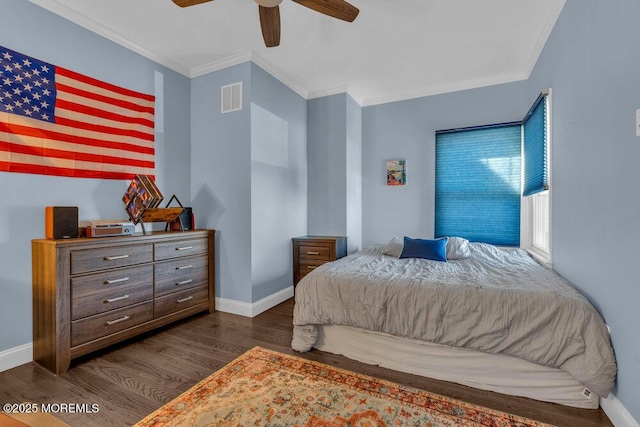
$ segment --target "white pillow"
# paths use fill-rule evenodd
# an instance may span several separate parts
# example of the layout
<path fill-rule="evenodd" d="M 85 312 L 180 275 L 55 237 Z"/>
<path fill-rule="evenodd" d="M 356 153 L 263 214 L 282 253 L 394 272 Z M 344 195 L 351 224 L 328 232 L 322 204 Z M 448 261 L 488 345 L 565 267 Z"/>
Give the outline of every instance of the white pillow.
<path fill-rule="evenodd" d="M 397 258 L 399 258 L 402 252 L 404 244 L 404 239 L 397 237 L 393 237 L 384 247 L 382 252 L 383 254 Z"/>
<path fill-rule="evenodd" d="M 469 240 L 459 237 L 449 237 L 448 240 L 446 250 L 446 256 L 447 260 L 451 260 L 464 259 L 470 256 L 469 244 Z"/>

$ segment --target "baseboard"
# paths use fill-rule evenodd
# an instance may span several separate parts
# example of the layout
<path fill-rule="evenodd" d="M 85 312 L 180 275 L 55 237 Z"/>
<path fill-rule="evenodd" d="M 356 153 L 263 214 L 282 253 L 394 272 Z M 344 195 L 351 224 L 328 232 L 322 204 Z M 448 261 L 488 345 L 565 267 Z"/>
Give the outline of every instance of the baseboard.
<path fill-rule="evenodd" d="M 254 317 L 263 312 L 283 302 L 292 297 L 294 293 L 292 285 L 282 290 L 260 300 L 254 303 L 249 303 L 217 297 L 215 301 L 216 309 L 220 311 L 244 316 L 247 317 Z"/>
<path fill-rule="evenodd" d="M 600 406 L 607 415 L 615 427 L 640 427 L 638 423 L 619 400 L 611 392 L 606 399 L 600 399 Z"/>
<path fill-rule="evenodd" d="M 23 345 L 0 352 L 0 372 L 5 371 L 30 362 L 33 360 L 33 343 L 28 343 Z"/>
<path fill-rule="evenodd" d="M 241 315 L 247 317 L 254 317 L 263 312 L 285 301 L 293 296 L 293 285 L 254 303 L 246 303 L 238 301 L 221 298 L 216 298 L 216 309 L 220 311 Z M 29 343 L 6 350 L 0 352 L 0 372 L 5 371 L 32 361 L 33 359 L 33 343 Z"/>

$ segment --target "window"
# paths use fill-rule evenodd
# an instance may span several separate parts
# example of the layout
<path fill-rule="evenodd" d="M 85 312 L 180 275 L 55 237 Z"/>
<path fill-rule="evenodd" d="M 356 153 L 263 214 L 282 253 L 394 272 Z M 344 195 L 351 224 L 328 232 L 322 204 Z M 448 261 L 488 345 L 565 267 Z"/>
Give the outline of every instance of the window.
<path fill-rule="evenodd" d="M 520 241 L 521 180 L 521 122 L 436 132 L 436 188 L 435 211 L 435 237 L 460 236 L 472 241 L 484 242 L 499 245 L 518 246 Z"/>
<path fill-rule="evenodd" d="M 538 98 L 523 121 L 523 174 L 524 178 L 523 189 L 521 232 L 522 236 L 521 247 L 527 250 L 540 262 L 551 267 L 550 190 L 550 91 L 544 91 Z"/>
<path fill-rule="evenodd" d="M 435 237 L 459 236 L 475 241 L 510 246 L 519 246 L 527 250 L 541 263 L 551 266 L 550 151 L 550 91 L 544 91 L 521 122 L 436 132 L 436 172 Z"/>

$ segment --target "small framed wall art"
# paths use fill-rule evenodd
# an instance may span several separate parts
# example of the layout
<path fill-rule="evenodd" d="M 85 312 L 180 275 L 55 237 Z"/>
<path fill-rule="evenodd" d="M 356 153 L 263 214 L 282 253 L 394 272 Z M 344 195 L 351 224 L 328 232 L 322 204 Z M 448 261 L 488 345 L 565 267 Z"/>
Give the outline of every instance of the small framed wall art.
<path fill-rule="evenodd" d="M 393 160 L 387 160 L 386 164 L 387 180 L 387 186 L 402 186 L 406 185 L 406 161 L 403 159 L 395 159 Z"/>

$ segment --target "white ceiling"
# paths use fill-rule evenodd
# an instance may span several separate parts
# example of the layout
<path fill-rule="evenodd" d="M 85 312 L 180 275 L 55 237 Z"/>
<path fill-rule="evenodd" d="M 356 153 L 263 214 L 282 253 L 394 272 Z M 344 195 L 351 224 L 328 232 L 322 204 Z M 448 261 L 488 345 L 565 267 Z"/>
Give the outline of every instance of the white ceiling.
<path fill-rule="evenodd" d="M 352 24 L 325 16 L 289 0 L 284 0 L 280 7 L 282 36 L 280 47 L 265 48 L 261 35 L 257 5 L 251 0 L 219 0 L 186 8 L 177 7 L 171 0 L 30 0 L 41 6 L 189 77 L 194 77 L 246 61 L 252 60 L 307 99 L 346 91 L 362 106 L 525 79 L 530 73 L 564 5 L 564 0 L 349 0 L 361 12 Z"/>

